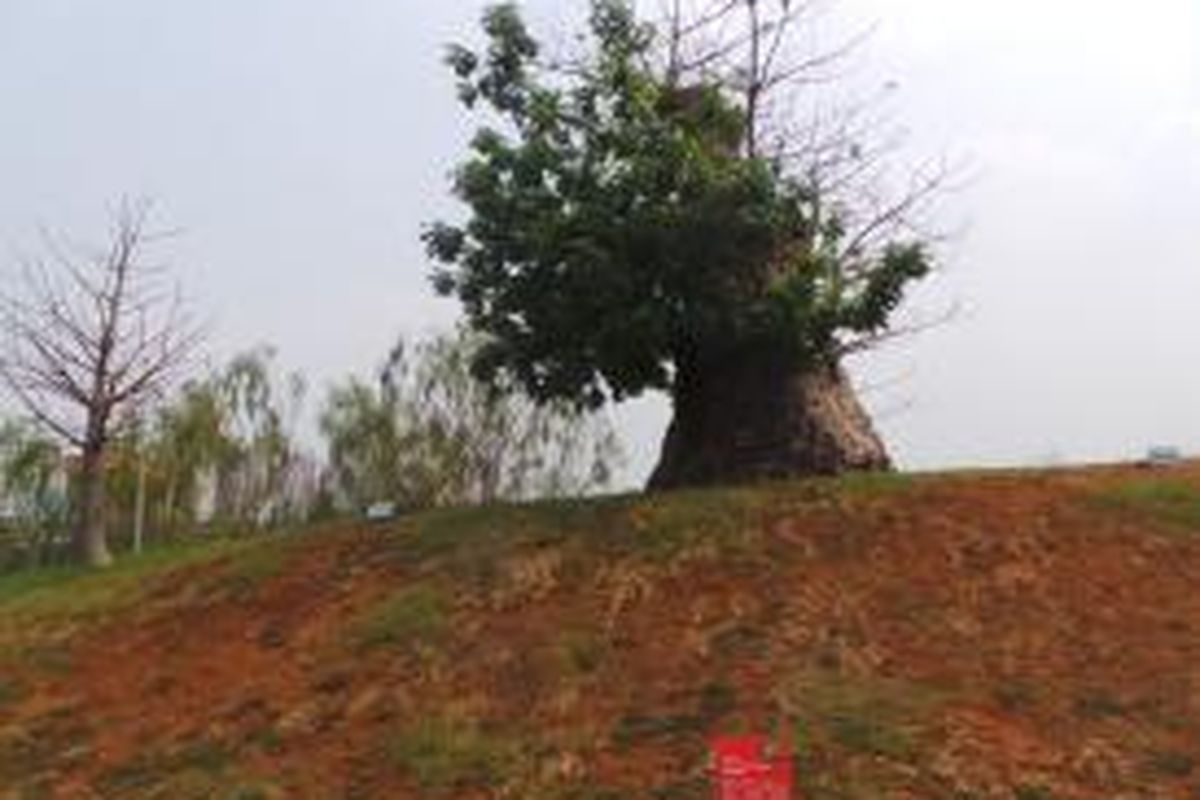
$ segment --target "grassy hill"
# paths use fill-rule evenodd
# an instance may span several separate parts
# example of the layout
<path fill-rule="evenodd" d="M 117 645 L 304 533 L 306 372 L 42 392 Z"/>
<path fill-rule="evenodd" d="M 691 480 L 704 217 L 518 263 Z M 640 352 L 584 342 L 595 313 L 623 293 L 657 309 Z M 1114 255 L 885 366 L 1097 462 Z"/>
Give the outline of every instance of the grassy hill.
<path fill-rule="evenodd" d="M 707 798 L 706 737 L 716 731 L 769 730 L 793 740 L 804 798 L 1194 798 L 1200 795 L 1200 467 L 1170 470 L 1102 469 L 1037 473 L 864 478 L 586 502 L 437 512 L 380 526 L 341 523 L 290 536 L 207 542 L 158 551 L 102 574 L 44 573 L 0 580 L 0 800 L 111 798 L 117 800 L 450 798 Z"/>

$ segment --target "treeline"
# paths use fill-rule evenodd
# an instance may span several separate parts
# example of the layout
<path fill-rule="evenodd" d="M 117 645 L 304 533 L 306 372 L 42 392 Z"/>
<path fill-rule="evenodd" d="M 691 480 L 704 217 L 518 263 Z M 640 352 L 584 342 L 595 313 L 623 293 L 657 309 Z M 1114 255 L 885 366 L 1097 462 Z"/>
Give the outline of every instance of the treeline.
<path fill-rule="evenodd" d="M 622 454 L 608 420 L 566 404 L 537 405 L 502 384 L 478 382 L 470 370 L 475 343 L 463 332 L 414 341 L 400 340 L 371 378 L 353 377 L 329 388 L 319 403 L 317 433 L 305 434 L 304 422 L 309 411 L 309 388 L 302 374 L 280 370 L 274 350 L 262 346 L 238 355 L 205 376 L 186 382 L 167 399 L 129 413 L 114 427 L 105 464 L 105 525 L 115 551 L 137 550 L 151 542 L 192 535 L 241 533 L 288 526 L 337 515 L 357 515 L 374 505 L 400 513 L 433 507 L 583 494 L 607 486 Z M 70 558 L 70 527 L 78 496 L 78 456 L 34 423 L 13 418 L 0 424 L 0 567 L 7 570 L 62 562 Z"/>

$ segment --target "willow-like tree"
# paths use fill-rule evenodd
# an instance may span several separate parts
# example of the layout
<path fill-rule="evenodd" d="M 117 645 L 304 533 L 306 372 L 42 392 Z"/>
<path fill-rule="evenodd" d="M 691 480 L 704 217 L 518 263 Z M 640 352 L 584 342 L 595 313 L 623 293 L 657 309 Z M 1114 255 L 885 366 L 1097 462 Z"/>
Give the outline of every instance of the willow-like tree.
<path fill-rule="evenodd" d="M 336 485 L 343 498 L 361 509 L 376 501 L 391 501 L 406 510 L 443 506 L 576 496 L 605 487 L 622 453 L 605 415 L 591 415 L 562 400 L 535 405 L 519 393 L 476 381 L 469 368 L 475 338 L 454 333 L 414 342 L 398 341 L 379 372 L 377 385 L 354 379 L 332 388 L 319 422 L 328 443 L 328 459 Z"/>
<path fill-rule="evenodd" d="M 585 54 L 566 60 L 549 60 L 513 5 L 495 5 L 484 14 L 487 45 L 479 52 L 455 45 L 448 55 L 462 102 L 485 118 L 453 185 L 469 212 L 461 224 L 436 223 L 425 234 L 438 291 L 460 298 L 470 323 L 485 338 L 475 366 L 481 377 L 510 379 L 539 401 L 563 399 L 590 408 L 655 389 L 670 393 L 674 413 L 651 488 L 890 467 L 890 459 L 844 372 L 843 359 L 886 335 L 907 289 L 931 269 L 927 249 L 904 225 L 933 184 L 917 180 L 889 204 L 862 190 L 862 177 L 875 173 L 878 153 L 861 134 L 851 113 L 828 125 L 819 118 L 795 119 L 780 112 L 840 54 L 805 52 L 795 32 L 809 4 L 785 0 L 720 0 L 690 15 L 676 2 L 658 27 L 641 22 L 623 0 L 593 0 Z"/>

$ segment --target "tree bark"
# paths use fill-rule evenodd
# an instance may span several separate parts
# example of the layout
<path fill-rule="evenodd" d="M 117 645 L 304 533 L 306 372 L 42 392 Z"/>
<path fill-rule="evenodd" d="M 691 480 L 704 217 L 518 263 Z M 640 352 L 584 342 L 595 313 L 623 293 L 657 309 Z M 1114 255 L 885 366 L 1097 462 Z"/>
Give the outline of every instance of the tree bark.
<path fill-rule="evenodd" d="M 141 554 L 143 549 L 144 530 L 146 511 L 146 496 L 147 468 L 144 454 L 139 452 L 138 457 L 134 521 L 133 548 L 134 554 Z"/>
<path fill-rule="evenodd" d="M 79 481 L 79 501 L 73 543 L 77 556 L 82 562 L 91 566 L 104 567 L 111 565 L 112 557 L 107 545 L 105 530 L 105 478 L 103 445 L 90 445 L 83 448 Z"/>
<path fill-rule="evenodd" d="M 849 471 L 890 471 L 891 460 L 843 369 L 835 363 L 797 371 L 784 360 L 763 355 L 681 370 L 673 392 L 674 415 L 663 443 L 660 460 L 647 485 L 652 490 L 719 484 L 734 484 L 774 478 L 838 474 Z"/>

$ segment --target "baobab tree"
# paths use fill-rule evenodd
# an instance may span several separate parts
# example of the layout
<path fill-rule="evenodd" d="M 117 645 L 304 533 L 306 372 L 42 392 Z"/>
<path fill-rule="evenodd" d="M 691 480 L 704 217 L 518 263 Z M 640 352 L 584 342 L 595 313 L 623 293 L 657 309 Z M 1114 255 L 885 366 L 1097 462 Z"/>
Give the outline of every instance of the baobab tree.
<path fill-rule="evenodd" d="M 484 13 L 484 48 L 452 47 L 449 56 L 461 101 L 483 121 L 455 178 L 454 192 L 467 208 L 466 220 L 435 224 L 426 233 L 437 291 L 460 299 L 469 323 L 483 341 L 474 364 L 481 377 L 513 382 L 540 402 L 565 401 L 592 408 L 654 389 L 670 394 L 674 413 L 650 488 L 750 480 L 766 477 L 890 468 L 891 461 L 844 370 L 843 359 L 901 331 L 895 313 L 908 293 L 935 266 L 929 239 L 914 223 L 917 213 L 942 183 L 944 171 L 915 172 L 897 184 L 888 168 L 889 143 L 867 105 L 827 113 L 805 93 L 836 75 L 836 66 L 856 42 L 816 51 L 802 33 L 816 3 L 803 0 L 667 0 L 658 24 L 643 21 L 629 0 L 592 0 L 589 33 L 578 56 L 549 57 L 512 3 L 494 5 Z"/>
<path fill-rule="evenodd" d="M 108 243 L 99 250 L 86 249 L 54 236 L 46 235 L 44 256 L 26 260 L 0 291 L 0 382 L 35 422 L 75 451 L 72 542 L 77 558 L 90 565 L 105 566 L 112 562 L 105 531 L 105 456 L 118 421 L 135 418 L 137 407 L 165 389 L 198 345 L 202 336 L 165 267 L 144 261 L 146 247 L 160 238 L 147 230 L 149 206 L 145 203 L 123 203 L 115 213 Z"/>

